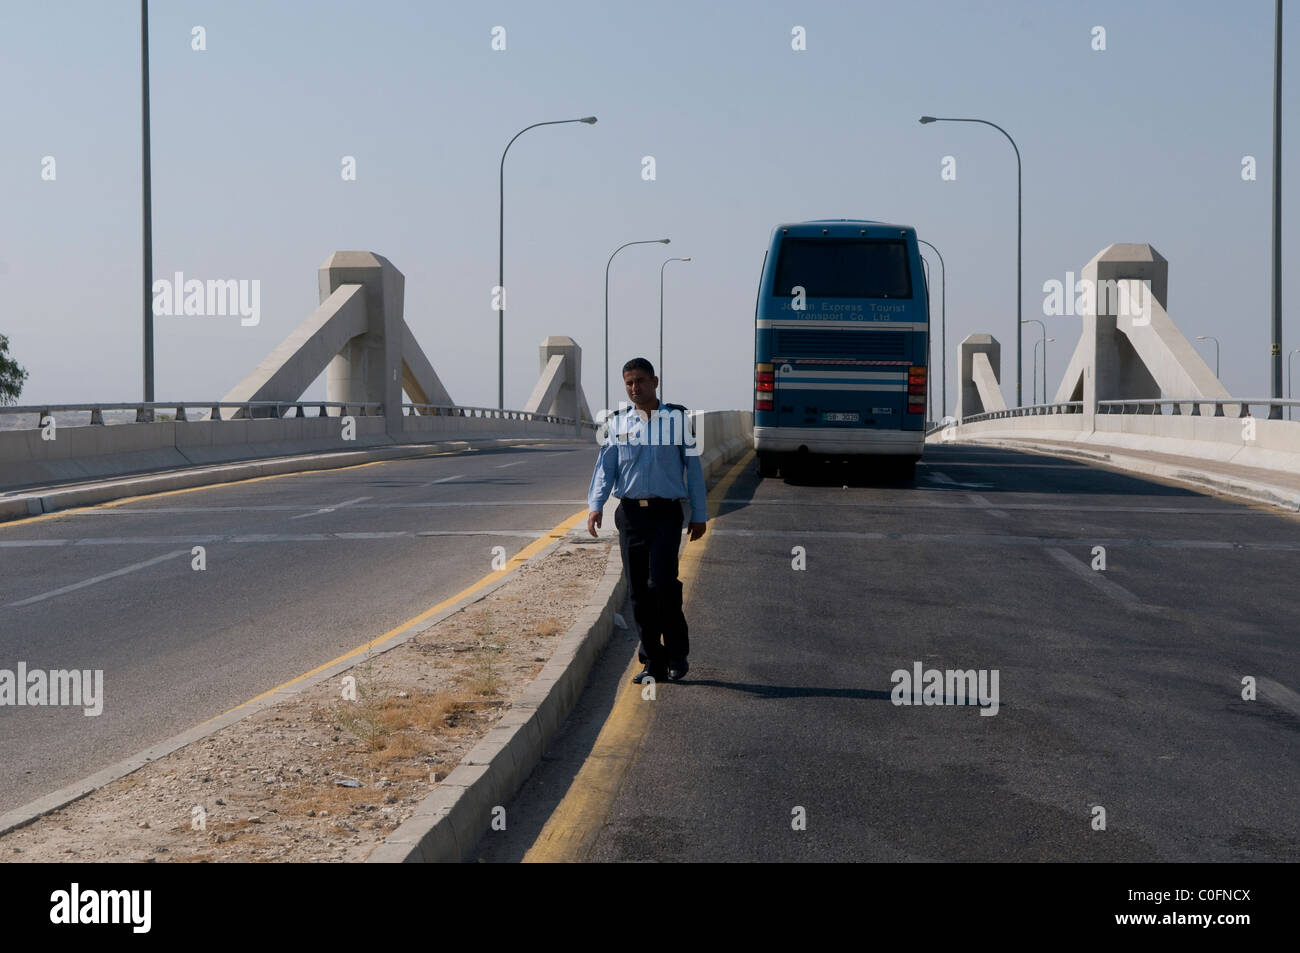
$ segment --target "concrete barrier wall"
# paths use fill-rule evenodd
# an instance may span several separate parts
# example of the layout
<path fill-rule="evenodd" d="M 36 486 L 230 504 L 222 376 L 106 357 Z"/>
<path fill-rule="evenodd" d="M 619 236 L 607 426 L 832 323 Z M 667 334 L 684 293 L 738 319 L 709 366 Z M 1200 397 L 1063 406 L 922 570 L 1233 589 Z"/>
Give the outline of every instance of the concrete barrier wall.
<path fill-rule="evenodd" d="M 1300 472 L 1300 421 L 1161 414 L 1096 414 L 1095 429 L 1088 429 L 1086 414 L 1056 414 L 999 419 L 962 424 L 955 429 L 955 442 L 985 438 L 1068 441 L 1088 448 L 1157 452 L 1290 472 Z M 928 438 L 928 442 L 942 441 L 942 432 Z M 1247 437 L 1253 421 L 1253 440 Z"/>
<path fill-rule="evenodd" d="M 386 434 L 384 417 L 355 416 L 355 440 L 343 441 L 340 417 L 329 417 L 140 423 L 99 426 L 69 426 L 56 429 L 56 440 L 42 440 L 40 429 L 0 432 L 0 490 L 243 460 L 330 451 L 481 436 L 594 440 L 594 431 L 569 424 L 484 417 L 403 417 L 405 429 L 400 439 Z"/>
<path fill-rule="evenodd" d="M 700 459 L 706 482 L 711 480 L 753 446 L 753 411 L 698 411 L 691 413 L 701 449 Z"/>

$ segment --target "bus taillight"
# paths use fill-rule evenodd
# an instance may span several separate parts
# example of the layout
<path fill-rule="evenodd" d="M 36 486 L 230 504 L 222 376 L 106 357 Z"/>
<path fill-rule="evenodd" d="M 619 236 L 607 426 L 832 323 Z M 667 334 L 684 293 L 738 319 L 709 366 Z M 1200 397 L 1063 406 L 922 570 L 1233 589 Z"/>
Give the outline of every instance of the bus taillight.
<path fill-rule="evenodd" d="M 926 410 L 926 366 L 910 366 L 908 373 L 908 413 L 924 414 Z"/>
<path fill-rule="evenodd" d="M 773 407 L 774 378 L 773 367 L 772 363 L 755 363 L 755 409 L 762 411 L 771 411 Z"/>

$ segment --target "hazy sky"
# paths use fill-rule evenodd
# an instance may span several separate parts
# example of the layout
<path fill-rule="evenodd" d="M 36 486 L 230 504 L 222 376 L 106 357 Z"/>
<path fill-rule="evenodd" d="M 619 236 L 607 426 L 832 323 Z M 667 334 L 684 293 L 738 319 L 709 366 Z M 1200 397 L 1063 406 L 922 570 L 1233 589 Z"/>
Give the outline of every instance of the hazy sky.
<path fill-rule="evenodd" d="M 247 328 L 235 317 L 158 317 L 156 324 L 157 399 L 213 400 L 225 394 L 317 306 L 316 268 L 336 249 L 382 253 L 406 275 L 406 318 L 457 403 L 496 405 L 497 168 L 502 148 L 529 123 L 595 114 L 599 124 L 535 128 L 516 141 L 506 165 L 506 407 L 521 408 L 539 375 L 537 345 L 547 334 L 571 335 L 583 348 L 584 386 L 593 411 L 602 405 L 604 264 L 619 243 L 670 236 L 673 244 L 631 247 L 615 259 L 611 284 L 611 379 L 629 356 L 658 357 L 658 266 L 670 255 L 695 258 L 666 271 L 666 396 L 700 409 L 750 408 L 754 300 L 766 241 L 777 222 L 852 216 L 915 225 L 947 260 L 949 408 L 956 401 L 956 343 L 969 332 L 992 332 L 1003 344 L 1003 393 L 1014 399 L 1015 159 L 996 130 L 973 124 L 918 125 L 920 114 L 988 118 L 1016 137 L 1024 162 L 1024 314 L 1047 322 L 1053 388 L 1080 333 L 1077 317 L 1043 317 L 1043 281 L 1065 278 L 1111 242 L 1149 242 L 1170 261 L 1169 312 L 1187 335 L 1216 334 L 1222 342 L 1222 380 L 1234 395 L 1268 393 L 1273 2 L 742 2 L 572 3 L 166 1 L 151 4 L 154 275 L 261 281 L 260 324 Z M 130 0 L 6 1 L 0 9 L 0 88 L 6 89 L 0 171 L 0 331 L 30 375 L 21 403 L 141 400 L 139 4 Z M 1300 129 L 1300 12 L 1286 24 L 1285 147 Z M 1296 260 L 1300 164 L 1286 147 L 1285 263 Z M 1300 347 L 1293 280 L 1284 290 L 1285 349 Z M 940 180 L 943 156 L 955 156 L 957 180 Z M 1036 325 L 1025 335 L 1025 398 Z M 1257 181 L 1242 181 L 1242 158 L 1257 158 Z M 791 50 L 793 27 L 805 28 L 807 50 Z M 341 176 L 343 156 L 356 157 L 356 181 Z M 506 50 L 491 49 L 493 27 L 505 26 Z M 191 49 L 195 25 L 206 30 L 206 51 Z M 656 180 L 642 179 L 643 156 L 655 157 Z M 1093 27 L 1105 27 L 1106 50 L 1093 51 Z M 56 179 L 42 179 L 44 156 L 53 156 Z M 323 376 L 306 396 L 324 398 Z"/>

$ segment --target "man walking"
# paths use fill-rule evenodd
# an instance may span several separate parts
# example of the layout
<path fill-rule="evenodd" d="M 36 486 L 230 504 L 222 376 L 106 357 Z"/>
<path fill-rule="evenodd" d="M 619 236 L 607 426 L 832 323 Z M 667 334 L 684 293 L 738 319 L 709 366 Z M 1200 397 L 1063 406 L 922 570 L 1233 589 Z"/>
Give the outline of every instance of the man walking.
<path fill-rule="evenodd" d="M 607 419 L 608 434 L 601 447 L 588 493 L 588 529 L 593 537 L 601 524 L 603 507 L 612 490 L 622 500 L 615 514 L 624 569 L 629 582 L 634 616 L 640 630 L 642 670 L 632 681 L 682 679 L 688 671 L 688 628 L 682 609 L 682 587 L 678 577 L 678 556 L 684 514 L 680 500 L 690 498 L 689 541 L 696 541 L 704 534 L 707 520 L 705 482 L 686 407 L 660 403 L 655 396 L 658 380 L 649 361 L 636 357 L 623 367 L 624 384 L 633 406 Z"/>

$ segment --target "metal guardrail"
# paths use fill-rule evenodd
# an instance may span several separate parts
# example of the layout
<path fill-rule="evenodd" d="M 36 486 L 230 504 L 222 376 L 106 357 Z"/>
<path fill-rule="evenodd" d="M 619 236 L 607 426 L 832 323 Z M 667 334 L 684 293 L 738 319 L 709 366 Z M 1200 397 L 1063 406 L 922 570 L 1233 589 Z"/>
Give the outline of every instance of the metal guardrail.
<path fill-rule="evenodd" d="M 496 419 L 534 421 L 573 425 L 580 423 L 590 429 L 596 429 L 597 425 L 591 421 L 580 421 L 576 418 L 572 418 L 496 408 L 470 407 L 464 406 L 403 403 L 402 408 L 407 411 L 406 416 L 436 416 L 469 417 Z"/>
<path fill-rule="evenodd" d="M 220 420 L 219 408 L 240 408 L 244 415 L 242 419 L 257 418 L 287 419 L 293 417 L 305 417 L 304 407 L 318 407 L 318 416 L 326 416 L 326 408 L 341 408 L 341 416 L 349 416 L 350 408 L 357 408 L 356 416 L 378 416 L 383 414 L 383 403 L 332 402 L 328 401 L 253 401 L 235 402 L 186 401 L 182 402 L 152 402 L 52 404 L 17 406 L 0 406 L 0 414 L 37 414 L 36 430 L 40 428 L 40 420 L 53 413 L 91 412 L 90 425 L 106 425 L 103 415 L 103 411 L 134 410 L 136 415 L 134 423 L 158 422 L 154 412 L 161 409 L 175 409 L 174 421 L 181 422 L 196 420 Z M 209 408 L 209 417 L 189 417 L 187 410 L 198 407 Z M 266 409 L 266 413 L 255 413 L 254 409 Z M 291 408 L 295 413 L 286 413 Z"/>
<path fill-rule="evenodd" d="M 306 408 L 317 408 L 316 418 L 327 416 L 327 408 L 338 408 L 341 416 L 383 416 L 383 404 L 322 401 L 258 401 L 230 402 L 186 401 L 182 402 L 144 402 L 57 404 L 0 406 L 0 414 L 32 414 L 36 416 L 35 429 L 41 429 L 40 421 L 54 413 L 91 413 L 90 425 L 99 426 L 110 425 L 103 416 L 105 411 L 135 411 L 135 420 L 120 423 L 143 423 L 158 422 L 156 412 L 160 410 L 175 410 L 173 421 L 220 420 L 220 408 L 237 408 L 242 412 L 233 419 L 287 419 L 307 417 Z M 572 425 L 579 424 L 594 430 L 597 426 L 594 422 L 559 416 L 493 408 L 403 403 L 404 416 L 472 417 L 510 420 L 533 421 Z M 207 416 L 189 416 L 196 408 L 207 408 Z"/>
<path fill-rule="evenodd" d="M 1264 398 L 1214 398 L 1193 397 L 1189 398 L 1149 398 L 1097 401 L 1097 414 L 1129 414 L 1206 416 L 1243 418 L 1251 416 L 1251 407 L 1278 408 L 1300 407 L 1300 400 Z M 960 424 L 1017 417 L 1064 413 L 1073 414 L 1083 413 L 1083 401 L 1070 401 L 1026 406 L 976 414 L 962 418 Z M 1224 407 L 1238 408 L 1235 414 L 1225 414 Z M 1203 413 L 1202 407 L 1213 407 L 1213 413 Z M 942 424 L 934 429 L 942 430 Z"/>
<path fill-rule="evenodd" d="M 1300 400 L 1263 398 L 1218 398 L 1210 399 L 1198 397 L 1194 398 L 1171 398 L 1098 401 L 1098 413 L 1129 413 L 1131 408 L 1133 413 L 1163 414 L 1163 406 L 1171 406 L 1170 415 L 1183 415 L 1182 405 L 1191 405 L 1187 415 L 1224 417 L 1224 406 L 1231 405 L 1239 407 L 1239 412 L 1233 416 L 1243 418 L 1251 416 L 1250 409 L 1252 405 L 1270 408 L 1275 407 L 1283 408 L 1300 406 Z M 1214 414 L 1202 414 L 1201 405 L 1210 405 L 1214 407 Z"/>
<path fill-rule="evenodd" d="M 981 413 L 963 417 L 958 423 L 971 423 L 987 420 L 1004 419 L 1014 417 L 1067 413 L 1079 414 L 1083 412 L 1083 401 L 1067 401 L 1025 406 Z"/>

